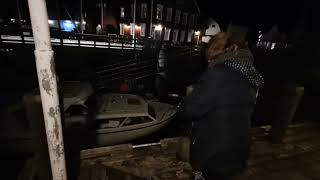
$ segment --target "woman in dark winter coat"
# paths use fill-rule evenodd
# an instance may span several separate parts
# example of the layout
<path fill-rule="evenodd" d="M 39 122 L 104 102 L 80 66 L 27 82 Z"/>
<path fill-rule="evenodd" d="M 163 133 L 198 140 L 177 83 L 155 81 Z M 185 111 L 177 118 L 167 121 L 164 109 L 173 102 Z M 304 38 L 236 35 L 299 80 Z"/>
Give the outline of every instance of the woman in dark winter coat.
<path fill-rule="evenodd" d="M 239 172 L 244 168 L 249 155 L 250 138 L 249 135 L 250 121 L 254 108 L 257 92 L 263 83 L 263 78 L 253 66 L 254 57 L 245 45 L 234 40 L 230 34 L 226 33 L 219 33 L 211 39 L 208 45 L 207 55 L 208 57 L 208 69 L 202 76 L 191 94 L 184 99 L 181 105 L 181 113 L 184 119 L 192 120 L 192 134 L 191 157 L 191 163 L 195 173 L 195 177 L 201 179 L 226 179 Z"/>

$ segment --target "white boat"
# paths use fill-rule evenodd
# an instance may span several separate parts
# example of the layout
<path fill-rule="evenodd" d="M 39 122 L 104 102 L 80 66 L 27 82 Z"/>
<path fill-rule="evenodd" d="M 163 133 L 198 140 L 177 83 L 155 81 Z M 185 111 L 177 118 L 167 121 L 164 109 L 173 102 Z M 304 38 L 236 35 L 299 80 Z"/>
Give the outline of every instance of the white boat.
<path fill-rule="evenodd" d="M 97 140 L 98 145 L 108 145 L 126 142 L 146 136 L 153 133 L 157 131 L 168 124 L 175 113 L 176 113 L 177 109 L 176 107 L 165 103 L 157 102 L 151 102 L 147 103 L 144 99 L 136 95 L 124 94 L 107 94 L 102 96 L 103 103 L 100 108 L 96 116 L 96 121 L 98 125 L 96 130 Z"/>
<path fill-rule="evenodd" d="M 98 99 L 97 108 L 93 122 L 95 128 L 92 130 L 96 137 L 96 142 L 98 146 L 112 145 L 131 141 L 151 134 L 159 130 L 170 122 L 177 109 L 176 107 L 165 103 L 157 102 L 147 102 L 140 96 L 128 94 L 102 94 Z M 67 127 L 78 123 L 85 124 L 88 111 L 88 106 L 87 108 L 85 97 L 87 98 L 91 95 L 83 95 L 87 93 L 73 93 L 76 94 L 82 94 L 81 98 L 75 98 L 77 103 L 70 105 L 70 103 L 65 103 L 70 106 L 65 108 L 66 119 L 65 122 Z M 81 91 L 81 88 L 74 88 L 74 91 Z M 78 115 L 71 112 L 72 109 L 77 111 Z M 89 92 L 88 88 L 82 88 Z"/>

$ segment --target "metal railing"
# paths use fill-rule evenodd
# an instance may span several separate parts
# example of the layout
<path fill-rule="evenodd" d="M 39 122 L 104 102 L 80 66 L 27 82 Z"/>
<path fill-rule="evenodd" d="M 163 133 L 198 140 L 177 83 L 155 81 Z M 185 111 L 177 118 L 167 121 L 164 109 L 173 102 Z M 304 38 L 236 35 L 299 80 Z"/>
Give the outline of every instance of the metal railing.
<path fill-rule="evenodd" d="M 142 50 L 147 43 L 148 48 L 155 48 L 157 43 L 153 40 L 140 38 L 140 39 L 123 36 L 116 36 L 100 35 L 90 34 L 70 33 L 58 31 L 51 30 L 51 44 L 54 45 L 67 46 L 90 47 L 98 48 L 117 49 L 123 49 Z M 31 29 L 11 28 L 0 28 L 0 44 L 7 43 L 34 44 L 33 35 Z M 148 43 L 145 42 L 148 41 Z"/>

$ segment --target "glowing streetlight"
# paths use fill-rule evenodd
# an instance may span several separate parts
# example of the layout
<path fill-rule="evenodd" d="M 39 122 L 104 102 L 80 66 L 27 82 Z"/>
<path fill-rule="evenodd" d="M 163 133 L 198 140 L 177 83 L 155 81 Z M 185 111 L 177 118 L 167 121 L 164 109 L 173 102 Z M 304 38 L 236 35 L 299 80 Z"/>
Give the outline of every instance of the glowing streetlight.
<path fill-rule="evenodd" d="M 48 24 L 53 25 L 54 23 L 54 21 L 52 20 L 48 20 Z"/>
<path fill-rule="evenodd" d="M 157 25 L 155 27 L 156 32 L 157 31 L 162 31 L 163 28 L 161 24 Z"/>
<path fill-rule="evenodd" d="M 197 46 L 199 44 L 200 32 L 201 31 L 196 31 L 195 34 L 196 37 L 197 35 L 196 39 L 197 37 L 197 44 L 196 42 Z"/>
<path fill-rule="evenodd" d="M 130 27 L 130 25 L 126 25 L 128 24 L 124 25 L 124 28 L 129 29 Z"/>

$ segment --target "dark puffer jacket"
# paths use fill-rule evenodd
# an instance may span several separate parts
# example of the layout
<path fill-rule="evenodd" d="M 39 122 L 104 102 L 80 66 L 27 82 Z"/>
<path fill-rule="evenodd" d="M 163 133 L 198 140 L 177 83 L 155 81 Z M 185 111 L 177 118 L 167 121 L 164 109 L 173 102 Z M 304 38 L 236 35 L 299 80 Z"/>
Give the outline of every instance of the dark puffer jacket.
<path fill-rule="evenodd" d="M 233 174 L 243 167 L 248 158 L 250 141 L 249 132 L 251 115 L 252 115 L 256 98 L 256 92 L 257 88 L 251 83 L 251 79 L 236 68 L 223 63 L 209 68 L 202 76 L 199 82 L 195 87 L 193 92 L 185 98 L 181 106 L 180 112 L 185 119 L 191 119 L 193 123 L 191 155 L 191 162 L 194 170 L 207 171 L 214 173 Z"/>

